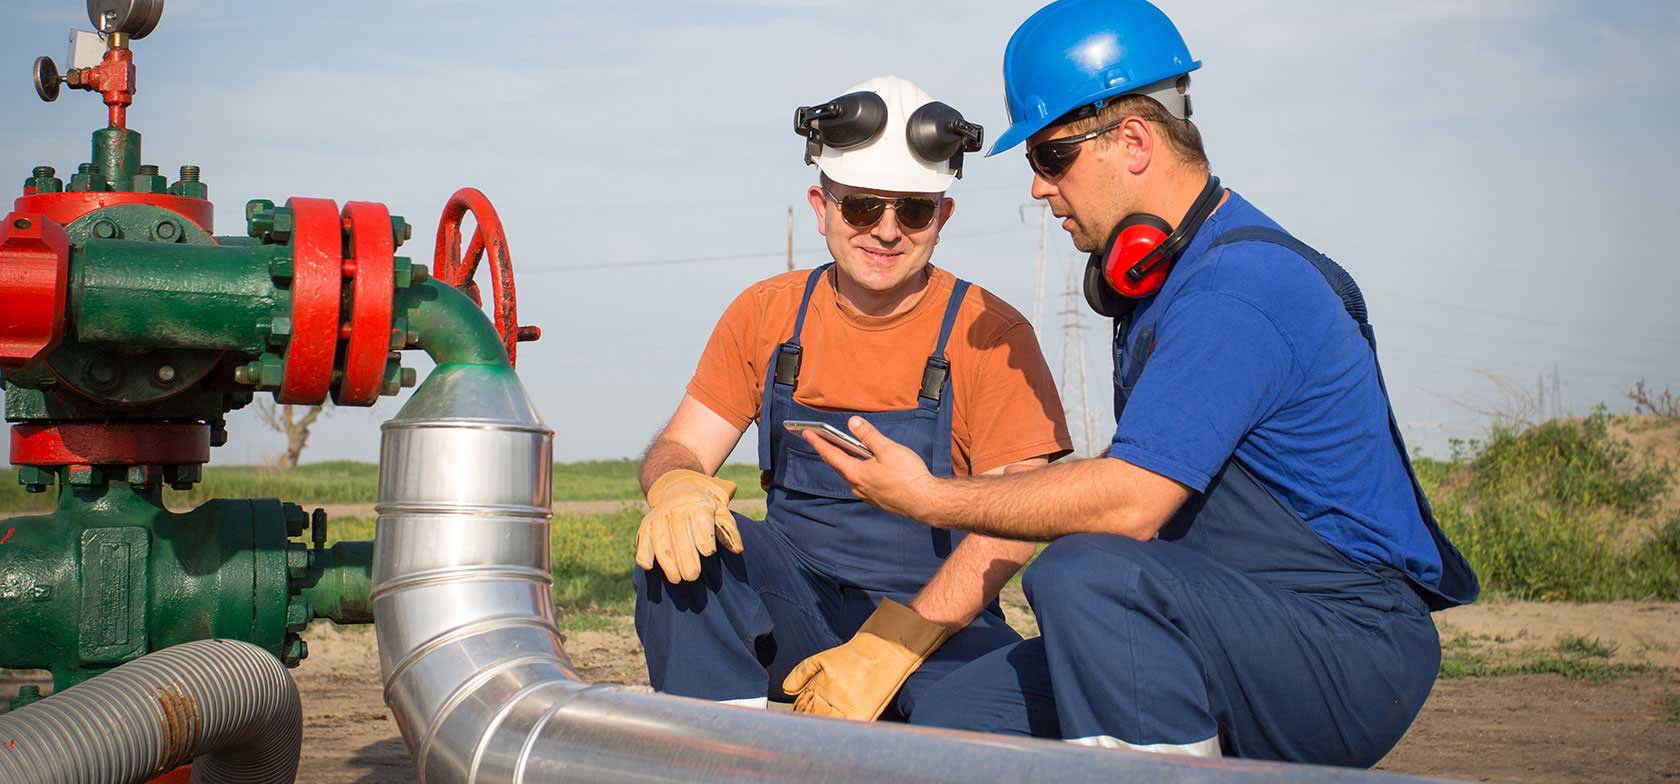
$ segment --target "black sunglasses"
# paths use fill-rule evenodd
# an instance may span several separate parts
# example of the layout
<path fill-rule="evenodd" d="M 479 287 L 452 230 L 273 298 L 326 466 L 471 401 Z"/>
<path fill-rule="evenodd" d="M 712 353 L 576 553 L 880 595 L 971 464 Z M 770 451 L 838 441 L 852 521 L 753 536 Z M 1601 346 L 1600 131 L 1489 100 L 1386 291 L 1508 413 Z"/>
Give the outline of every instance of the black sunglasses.
<path fill-rule="evenodd" d="M 912 231 L 924 229 L 931 224 L 937 213 L 940 202 L 932 198 L 915 196 L 887 198 L 869 194 L 849 194 L 843 198 L 837 197 L 824 188 L 822 193 L 839 205 L 841 214 L 846 223 L 857 229 L 868 229 L 879 223 L 888 207 L 893 208 L 898 224 Z"/>
<path fill-rule="evenodd" d="M 1074 162 L 1079 156 L 1082 144 L 1120 127 L 1128 118 L 1123 118 L 1116 122 L 1082 134 L 1046 141 L 1027 149 L 1026 156 L 1030 165 L 1037 174 L 1047 180 L 1053 180 L 1061 176 Z"/>

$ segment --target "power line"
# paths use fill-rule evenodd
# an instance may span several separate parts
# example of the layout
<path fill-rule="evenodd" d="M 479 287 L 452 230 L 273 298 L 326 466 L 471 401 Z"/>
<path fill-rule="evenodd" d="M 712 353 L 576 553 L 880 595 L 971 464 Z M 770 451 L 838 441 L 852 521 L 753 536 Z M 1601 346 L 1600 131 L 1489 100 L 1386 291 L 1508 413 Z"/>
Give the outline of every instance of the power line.
<path fill-rule="evenodd" d="M 706 256 L 660 258 L 626 261 L 568 265 L 534 266 L 520 266 L 516 272 L 520 275 L 530 275 L 550 273 L 665 266 L 674 265 L 732 262 L 782 257 L 788 252 L 784 249 L 771 252 Z M 954 242 L 1020 232 L 1019 227 L 1000 230 L 942 237 L 943 241 Z M 827 252 L 827 246 L 795 249 L 793 253 L 804 254 Z"/>

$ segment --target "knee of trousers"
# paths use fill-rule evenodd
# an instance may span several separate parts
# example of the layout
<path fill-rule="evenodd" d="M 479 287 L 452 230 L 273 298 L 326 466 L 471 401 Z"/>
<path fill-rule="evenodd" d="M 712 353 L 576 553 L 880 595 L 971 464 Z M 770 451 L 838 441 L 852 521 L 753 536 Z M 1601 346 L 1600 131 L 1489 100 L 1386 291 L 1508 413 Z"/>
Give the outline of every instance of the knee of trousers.
<path fill-rule="evenodd" d="M 1037 557 L 1023 575 L 1023 589 L 1036 610 L 1043 603 L 1078 600 L 1096 593 L 1113 594 L 1115 585 L 1132 584 L 1148 559 L 1143 551 L 1146 543 L 1117 535 L 1103 534 L 1079 534 L 1061 537 L 1048 545 Z"/>

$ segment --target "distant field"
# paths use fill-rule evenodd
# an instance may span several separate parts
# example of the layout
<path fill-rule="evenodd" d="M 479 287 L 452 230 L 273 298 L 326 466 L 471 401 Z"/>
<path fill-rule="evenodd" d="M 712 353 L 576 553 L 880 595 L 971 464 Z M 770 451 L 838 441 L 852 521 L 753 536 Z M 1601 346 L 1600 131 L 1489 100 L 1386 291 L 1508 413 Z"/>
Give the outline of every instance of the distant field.
<path fill-rule="evenodd" d="M 1458 443 L 1450 460 L 1418 460 L 1419 475 L 1442 526 L 1475 567 L 1487 598 L 1581 601 L 1680 601 L 1680 435 L 1680 417 L 1615 417 L 1597 414 L 1585 418 L 1556 420 L 1521 429 L 1494 428 L 1484 440 Z M 563 515 L 555 519 L 556 597 L 567 613 L 622 615 L 629 600 L 626 573 L 639 512 L 626 511 L 595 515 Z M 205 481 L 189 493 L 168 492 L 170 505 L 180 508 L 214 497 L 275 497 L 303 504 L 370 504 L 376 501 L 377 467 L 369 463 L 333 462 L 306 465 L 291 471 L 249 467 L 208 467 Z M 555 464 L 555 501 L 631 501 L 641 499 L 633 460 L 614 460 Z M 12 477 L 0 476 L 0 514 L 45 511 L 53 494 L 25 495 Z M 721 474 L 738 484 L 737 499 L 763 499 L 755 466 L 730 464 Z"/>
<path fill-rule="evenodd" d="M 179 509 L 213 498 L 271 497 L 307 505 L 373 503 L 377 501 L 377 465 L 347 460 L 307 464 L 289 471 L 263 467 L 235 466 L 210 466 L 205 469 L 205 480 L 189 492 L 165 491 L 167 503 Z M 638 500 L 642 497 L 636 477 L 636 461 L 625 459 L 554 464 L 554 500 Z M 42 512 L 52 507 L 53 492 L 30 496 L 17 484 L 15 470 L 0 471 L 0 514 Z M 764 498 L 758 482 L 758 470 L 752 465 L 727 465 L 720 474 L 738 484 L 737 499 Z"/>

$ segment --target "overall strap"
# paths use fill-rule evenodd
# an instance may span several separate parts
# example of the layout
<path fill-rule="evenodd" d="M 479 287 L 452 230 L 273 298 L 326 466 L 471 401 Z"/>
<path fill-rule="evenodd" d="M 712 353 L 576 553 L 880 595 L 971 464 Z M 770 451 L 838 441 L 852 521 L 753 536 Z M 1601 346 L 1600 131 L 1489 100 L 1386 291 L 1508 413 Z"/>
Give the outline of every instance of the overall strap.
<path fill-rule="evenodd" d="M 1294 237 L 1280 230 L 1262 226 L 1243 226 L 1219 236 L 1211 245 L 1209 249 L 1233 243 L 1253 241 L 1277 245 L 1291 251 L 1313 265 L 1342 301 L 1344 308 L 1359 326 L 1361 331 L 1374 346 L 1374 337 L 1369 330 L 1368 311 L 1362 293 L 1353 278 L 1340 265 Z"/>
<path fill-rule="evenodd" d="M 1479 593 L 1479 582 L 1459 551 L 1443 534 L 1435 521 L 1431 506 L 1418 480 L 1396 418 L 1377 354 L 1377 345 L 1362 293 L 1350 274 L 1338 264 L 1321 253 L 1283 231 L 1263 226 L 1238 227 L 1215 239 L 1210 248 L 1240 242 L 1261 242 L 1283 247 L 1312 264 L 1342 301 L 1345 310 L 1355 322 L 1370 348 L 1380 390 L 1387 408 L 1390 430 L 1412 485 L 1416 499 L 1442 560 L 1442 574 L 1439 588 L 1431 588 L 1425 599 L 1433 611 L 1473 601 Z"/>
<path fill-rule="evenodd" d="M 962 304 L 971 285 L 968 281 L 957 279 L 952 289 L 934 351 L 929 357 L 924 369 L 919 396 L 939 405 L 949 375 L 950 363 L 945 357 L 946 346 Z"/>
<path fill-rule="evenodd" d="M 802 351 L 800 344 L 800 337 L 812 295 L 823 276 L 835 264 L 831 262 L 813 269 L 808 277 L 796 317 L 796 322 L 790 339 L 778 346 L 774 362 L 773 383 L 786 386 L 796 386 L 801 365 Z"/>

